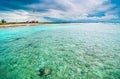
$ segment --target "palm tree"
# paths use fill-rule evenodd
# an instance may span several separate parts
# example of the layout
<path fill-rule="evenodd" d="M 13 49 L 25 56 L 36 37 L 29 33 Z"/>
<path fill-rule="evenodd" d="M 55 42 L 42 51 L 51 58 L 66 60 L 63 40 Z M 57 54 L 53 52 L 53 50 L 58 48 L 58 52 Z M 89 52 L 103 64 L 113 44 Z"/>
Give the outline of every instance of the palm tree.
<path fill-rule="evenodd" d="M 5 23 L 7 22 L 3 19 L 2 18 L 1 23 Z"/>

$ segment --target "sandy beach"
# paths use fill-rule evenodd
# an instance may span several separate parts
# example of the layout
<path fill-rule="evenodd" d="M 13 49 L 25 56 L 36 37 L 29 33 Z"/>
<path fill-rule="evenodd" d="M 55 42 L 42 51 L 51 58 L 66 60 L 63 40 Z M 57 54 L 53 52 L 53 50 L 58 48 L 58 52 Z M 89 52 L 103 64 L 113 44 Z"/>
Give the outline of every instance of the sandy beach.
<path fill-rule="evenodd" d="M 0 28 L 3 27 L 10 27 L 23 26 L 28 26 L 39 25 L 39 23 L 25 23 L 21 24 L 2 24 L 1 23 Z"/>

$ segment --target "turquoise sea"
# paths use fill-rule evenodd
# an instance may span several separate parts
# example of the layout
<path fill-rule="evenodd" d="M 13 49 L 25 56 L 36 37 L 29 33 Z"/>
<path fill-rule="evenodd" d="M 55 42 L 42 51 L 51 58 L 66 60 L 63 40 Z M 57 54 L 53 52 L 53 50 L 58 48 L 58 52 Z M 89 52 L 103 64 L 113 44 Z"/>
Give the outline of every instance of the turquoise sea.
<path fill-rule="evenodd" d="M 0 28 L 0 79 L 120 79 L 120 25 L 118 22 L 117 24 L 111 23 L 70 23 L 66 24 L 48 24 L 36 26 L 32 26 L 26 27 L 27 26 L 16 27 Z M 49 72 L 52 72 L 47 75 L 40 75 L 40 69 L 42 68 L 47 68 Z"/>

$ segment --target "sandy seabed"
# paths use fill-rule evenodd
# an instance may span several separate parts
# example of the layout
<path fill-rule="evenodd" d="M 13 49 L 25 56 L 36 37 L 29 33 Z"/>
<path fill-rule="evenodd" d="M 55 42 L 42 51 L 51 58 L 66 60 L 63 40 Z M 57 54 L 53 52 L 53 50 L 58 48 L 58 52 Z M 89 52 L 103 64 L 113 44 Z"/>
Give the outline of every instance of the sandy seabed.
<path fill-rule="evenodd" d="M 78 24 L 80 23 L 76 24 L 54 24 L 29 27 L 20 27 L 4 28 L 0 28 L 0 79 L 120 79 L 120 24 L 113 24 L 91 23 L 84 23 Z M 39 70 L 42 68 L 46 68 L 51 70 L 51 73 L 48 75 L 38 75 L 40 74 Z"/>

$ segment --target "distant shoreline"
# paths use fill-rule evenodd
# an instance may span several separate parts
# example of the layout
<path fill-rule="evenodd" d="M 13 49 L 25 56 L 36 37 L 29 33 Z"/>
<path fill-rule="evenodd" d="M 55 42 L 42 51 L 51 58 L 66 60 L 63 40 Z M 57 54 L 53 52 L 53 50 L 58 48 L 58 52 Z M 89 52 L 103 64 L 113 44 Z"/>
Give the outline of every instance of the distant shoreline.
<path fill-rule="evenodd" d="M 5 23 L 5 24 L 2 24 L 0 23 L 0 28 L 4 28 L 4 27 L 17 27 L 17 26 L 36 26 L 36 25 L 43 25 L 43 24 L 66 24 L 66 23 L 73 23 L 73 22 L 39 22 L 39 23 L 24 23 L 24 22 L 19 22 L 19 23 Z M 74 22 L 74 23 L 78 23 L 78 22 Z M 81 22 L 81 23 L 83 23 Z M 79 22 L 80 23 L 80 22 Z"/>
<path fill-rule="evenodd" d="M 36 25 L 49 24 L 55 24 L 68 23 L 66 22 L 46 22 L 34 23 L 28 23 L 21 22 L 17 23 L 8 23 L 0 24 L 0 28 L 8 27 L 12 27 L 23 26 L 32 26 Z"/>
<path fill-rule="evenodd" d="M 3 27 L 10 27 L 23 26 L 30 26 L 37 25 L 41 25 L 38 23 L 23 23 L 11 24 L 8 23 L 4 24 L 0 24 L 0 28 Z"/>

